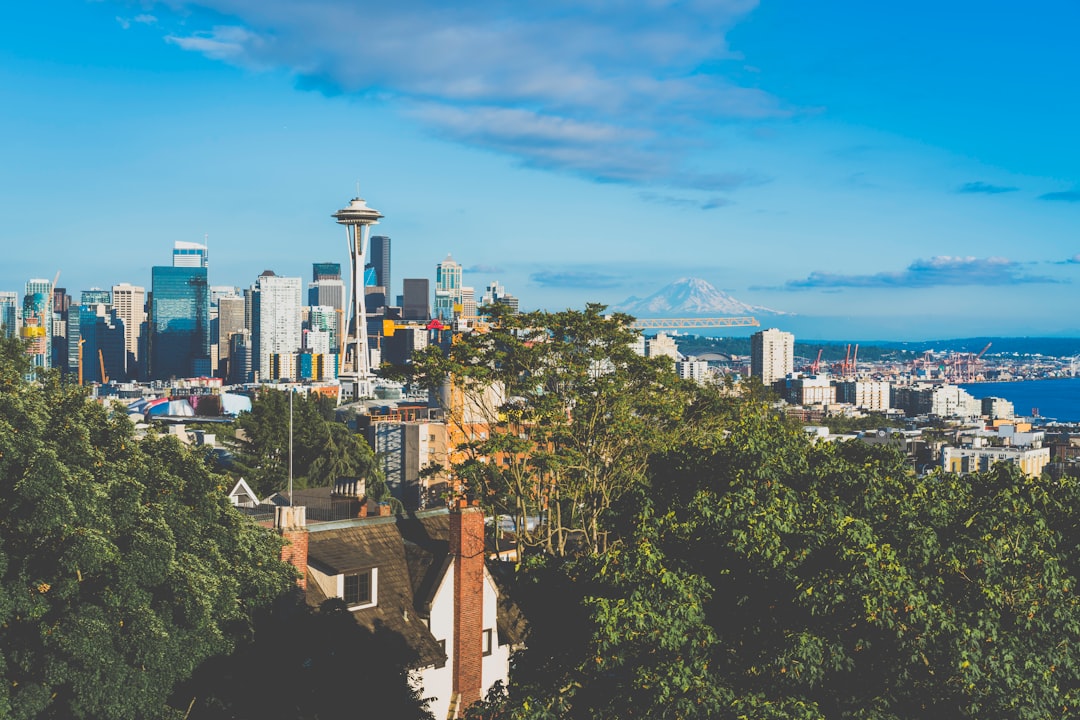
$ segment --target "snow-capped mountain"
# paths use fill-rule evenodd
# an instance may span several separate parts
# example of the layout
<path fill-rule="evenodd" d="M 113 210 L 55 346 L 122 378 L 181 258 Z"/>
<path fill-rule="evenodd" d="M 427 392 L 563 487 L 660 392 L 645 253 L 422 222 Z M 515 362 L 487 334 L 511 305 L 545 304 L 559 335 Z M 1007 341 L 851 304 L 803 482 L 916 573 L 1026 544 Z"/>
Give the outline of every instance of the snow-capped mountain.
<path fill-rule="evenodd" d="M 777 315 L 788 315 L 788 313 L 745 303 L 718 289 L 708 282 L 699 278 L 681 278 L 644 299 L 631 297 L 612 307 L 613 311 L 622 312 L 638 317 L 679 317 L 694 316 L 711 317 L 716 316 Z"/>

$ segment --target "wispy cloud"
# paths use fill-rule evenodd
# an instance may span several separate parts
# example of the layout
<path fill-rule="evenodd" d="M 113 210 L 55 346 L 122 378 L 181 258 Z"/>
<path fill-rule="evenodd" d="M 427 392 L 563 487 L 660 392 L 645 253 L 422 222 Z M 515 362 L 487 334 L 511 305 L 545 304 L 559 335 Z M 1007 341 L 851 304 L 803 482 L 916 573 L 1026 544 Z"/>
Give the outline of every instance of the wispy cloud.
<path fill-rule="evenodd" d="M 653 192 L 641 192 L 638 196 L 643 201 L 667 206 L 691 208 L 703 210 L 711 210 L 728 206 L 734 204 L 732 200 L 724 197 L 714 197 L 704 200 Z"/>
<path fill-rule="evenodd" d="M 812 272 L 806 279 L 788 281 L 778 289 L 794 291 L 816 289 L 859 288 L 927 288 L 941 286 L 994 286 L 1039 283 L 1054 283 L 1061 282 L 1050 277 L 1026 274 L 1018 262 L 999 257 L 982 258 L 970 257 L 939 256 L 928 259 L 918 259 L 901 272 L 884 272 L 868 275 L 848 275 L 819 272 Z"/>
<path fill-rule="evenodd" d="M 554 270 L 547 270 L 531 273 L 530 280 L 534 283 L 545 288 L 581 289 L 600 288 L 611 288 L 620 286 L 624 279 L 619 276 L 594 271 Z"/>
<path fill-rule="evenodd" d="M 495 274 L 504 272 L 504 270 L 497 266 L 482 264 L 477 264 L 470 267 L 464 268 L 464 272 L 470 273 L 487 274 Z"/>
<path fill-rule="evenodd" d="M 1066 264 L 1080 264 L 1080 254 L 1076 254 L 1064 260 L 1058 261 L 1054 264 L 1068 265 Z"/>
<path fill-rule="evenodd" d="M 1043 194 L 1039 196 L 1040 200 L 1059 202 L 1080 202 L 1080 191 L 1062 191 L 1058 192 L 1052 192 Z"/>
<path fill-rule="evenodd" d="M 996 185 L 980 181 L 974 181 L 965 183 L 957 188 L 956 192 L 962 194 L 998 194 L 1015 192 L 1019 189 L 1017 187 Z"/>
<path fill-rule="evenodd" d="M 745 63 L 727 45 L 726 32 L 757 5 L 757 0 L 653 0 L 645 3 L 556 0 L 544 3 L 509 3 L 486 0 L 450 4 L 426 0 L 379 3 L 369 0 L 324 0 L 313 4 L 288 0 L 169 0 L 167 6 L 185 14 L 184 31 L 167 38 L 178 47 L 234 64 L 258 68 L 286 68 L 295 74 L 301 86 L 331 93 L 375 94 L 401 102 L 411 115 L 445 138 L 507 154 L 528 166 L 571 173 L 601 181 L 725 191 L 760 181 L 753 172 L 698 168 L 691 161 L 692 143 L 713 121 L 753 121 L 790 115 L 792 110 L 765 91 L 735 83 L 723 75 L 726 67 L 735 71 Z M 208 9 L 215 19 L 200 29 L 199 19 Z M 223 17 L 234 19 L 231 25 L 220 24 Z"/>

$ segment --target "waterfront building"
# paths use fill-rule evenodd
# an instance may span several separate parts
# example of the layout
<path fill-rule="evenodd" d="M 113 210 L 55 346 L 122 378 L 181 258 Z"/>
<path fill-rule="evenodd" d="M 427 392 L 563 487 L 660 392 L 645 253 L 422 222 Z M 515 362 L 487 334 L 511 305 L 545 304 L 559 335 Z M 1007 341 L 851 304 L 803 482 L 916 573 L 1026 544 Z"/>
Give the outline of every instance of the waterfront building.
<path fill-rule="evenodd" d="M 909 386 L 894 386 L 892 393 L 892 406 L 905 411 L 909 416 L 930 415 L 946 418 L 974 418 L 982 415 L 982 403 L 958 386 L 947 384 L 933 384 L 920 382 Z"/>
<path fill-rule="evenodd" d="M 252 327 L 253 371 L 263 379 L 270 377 L 295 377 L 295 374 L 281 374 L 284 369 L 280 360 L 275 369 L 271 368 L 271 355 L 293 355 L 301 349 L 301 277 L 279 277 L 269 270 L 261 274 L 256 283 L 253 294 Z"/>
<path fill-rule="evenodd" d="M 861 380 L 859 381 L 844 381 L 837 384 L 837 400 L 842 403 L 852 404 L 859 409 L 876 412 L 887 412 L 891 407 L 891 383 L 884 381 L 877 381 Z"/>
<path fill-rule="evenodd" d="M 1013 403 L 1003 398 L 995 397 L 986 397 L 981 399 L 981 414 L 987 417 L 991 420 L 1002 419 L 1010 419 L 1015 416 L 1015 412 Z"/>
<path fill-rule="evenodd" d="M 794 371 L 794 334 L 771 328 L 752 334 L 751 339 L 751 376 L 759 378 L 764 385 L 770 386 Z"/>

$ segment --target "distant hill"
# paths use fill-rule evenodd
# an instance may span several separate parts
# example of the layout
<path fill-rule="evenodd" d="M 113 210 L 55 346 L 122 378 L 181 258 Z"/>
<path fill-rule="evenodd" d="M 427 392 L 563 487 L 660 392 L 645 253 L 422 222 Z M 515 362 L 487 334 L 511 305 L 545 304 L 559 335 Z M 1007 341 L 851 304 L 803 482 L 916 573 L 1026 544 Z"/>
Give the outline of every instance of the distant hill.
<path fill-rule="evenodd" d="M 699 278 L 681 278 L 643 299 L 633 296 L 612 307 L 611 311 L 622 312 L 641 318 L 662 317 L 717 317 L 759 315 L 789 315 L 784 312 L 745 303 L 718 289 L 708 282 Z"/>
<path fill-rule="evenodd" d="M 859 358 L 870 361 L 882 359 L 903 359 L 913 357 L 929 350 L 940 352 L 967 352 L 978 353 L 989 343 L 988 355 L 1000 354 L 1039 355 L 1054 357 L 1071 357 L 1080 355 L 1080 338 L 1002 338 L 982 337 L 975 338 L 909 342 L 897 341 L 876 341 L 859 343 Z M 719 338 L 696 335 L 679 335 L 675 338 L 682 354 L 693 355 L 709 352 L 743 355 L 749 355 L 750 341 L 748 337 L 729 337 Z M 796 339 L 794 351 L 796 356 L 814 359 L 819 348 L 823 348 L 822 361 L 843 360 L 846 344 L 833 341 L 807 340 Z"/>

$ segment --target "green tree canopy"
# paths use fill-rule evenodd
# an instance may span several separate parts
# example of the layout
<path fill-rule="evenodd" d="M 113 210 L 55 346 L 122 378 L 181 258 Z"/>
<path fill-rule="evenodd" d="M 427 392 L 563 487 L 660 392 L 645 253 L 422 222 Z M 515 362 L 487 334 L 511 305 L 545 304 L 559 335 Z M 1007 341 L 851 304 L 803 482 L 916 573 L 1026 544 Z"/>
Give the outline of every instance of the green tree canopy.
<path fill-rule="evenodd" d="M 357 477 L 366 479 L 368 495 L 377 500 L 385 500 L 389 494 L 373 451 L 364 438 L 334 419 L 334 406 L 332 401 L 324 397 L 293 394 L 293 466 L 294 484 L 297 488 L 330 486 L 340 477 Z M 243 476 L 262 498 L 287 486 L 289 470 L 289 392 L 268 389 L 259 392 L 252 402 L 252 410 L 238 416 L 236 424 L 240 432 L 234 469 Z"/>
<path fill-rule="evenodd" d="M 629 496 L 612 533 L 619 540 L 602 556 L 544 563 L 519 575 L 519 594 L 533 625 L 526 651 L 516 664 L 509 696 L 483 709 L 489 717 L 808 718 L 1076 718 L 1080 675 L 1080 602 L 1077 598 L 1080 485 L 1074 480 L 1029 479 L 1005 463 L 982 475 L 914 477 L 895 449 L 858 443 L 814 443 L 762 404 L 746 402 L 711 440 L 691 433 L 684 445 L 653 457 L 648 491 Z"/>
<path fill-rule="evenodd" d="M 211 473 L 201 459 L 170 438 L 137 440 L 129 420 L 88 401 L 82 388 L 61 385 L 56 375 L 45 375 L 39 383 L 26 383 L 25 353 L 17 341 L 0 340 L 0 718 L 130 718 L 166 716 L 169 692 L 206 658 L 229 652 L 250 630 L 252 614 L 294 585 L 295 571 L 279 561 L 280 540 L 237 514 L 227 503 L 224 477 Z"/>

